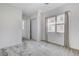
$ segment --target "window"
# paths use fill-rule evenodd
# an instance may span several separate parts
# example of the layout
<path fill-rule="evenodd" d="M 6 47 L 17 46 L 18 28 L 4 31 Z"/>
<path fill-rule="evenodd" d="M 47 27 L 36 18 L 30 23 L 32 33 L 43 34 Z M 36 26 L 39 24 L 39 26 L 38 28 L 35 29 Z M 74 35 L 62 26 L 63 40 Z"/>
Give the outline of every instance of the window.
<path fill-rule="evenodd" d="M 48 32 L 53 32 L 64 33 L 64 24 L 65 18 L 65 14 L 61 14 L 63 15 L 57 15 L 59 16 L 49 18 L 47 19 L 48 21 Z"/>
<path fill-rule="evenodd" d="M 65 17 L 65 15 L 63 13 L 62 15 L 58 15 L 57 18 L 57 24 L 59 24 L 64 23 Z"/>
<path fill-rule="evenodd" d="M 65 14 L 61 14 L 63 15 L 58 15 L 57 18 L 57 32 L 62 33 L 64 33 L 64 24 L 65 18 Z"/>
<path fill-rule="evenodd" d="M 51 17 L 53 18 L 49 18 L 48 21 L 48 32 L 55 32 L 55 17 Z"/>
<path fill-rule="evenodd" d="M 64 25 L 57 25 L 57 32 L 64 33 Z"/>

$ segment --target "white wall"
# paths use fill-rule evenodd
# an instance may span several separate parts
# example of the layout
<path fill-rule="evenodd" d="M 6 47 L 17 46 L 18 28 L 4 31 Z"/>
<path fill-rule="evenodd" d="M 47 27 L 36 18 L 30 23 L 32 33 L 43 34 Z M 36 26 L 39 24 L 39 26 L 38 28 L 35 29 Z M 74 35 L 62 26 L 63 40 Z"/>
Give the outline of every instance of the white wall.
<path fill-rule="evenodd" d="M 3 5 L 0 4 L 0 48 L 2 48 L 9 47 L 15 45 L 20 44 L 22 43 L 21 39 L 22 41 L 22 11 L 19 9 L 11 6 L 5 5 L 1 4 Z"/>
<path fill-rule="evenodd" d="M 78 28 L 79 22 L 79 3 L 78 5 L 76 4 L 77 5 L 73 5 L 70 16 L 70 23 L 71 21 L 70 26 L 70 47 L 77 49 L 79 49 L 79 26 Z"/>
<path fill-rule="evenodd" d="M 48 38 L 44 35 L 46 35 L 46 30 L 45 25 L 46 27 L 45 23 L 46 25 L 45 21 L 46 23 L 45 19 L 45 15 L 42 13 L 41 12 L 42 17 L 41 15 L 41 40 L 46 40 Z"/>
<path fill-rule="evenodd" d="M 49 32 L 47 33 L 48 37 L 48 40 L 49 42 L 58 44 L 64 46 L 64 34 L 56 33 Z"/>
<path fill-rule="evenodd" d="M 79 35 L 78 37 L 79 33 L 79 26 L 78 28 L 79 22 L 79 4 L 69 4 L 65 5 L 50 11 L 47 13 L 44 14 L 47 16 L 57 15 L 66 11 L 70 11 L 69 14 L 69 43 L 70 47 L 75 49 L 79 49 Z"/>

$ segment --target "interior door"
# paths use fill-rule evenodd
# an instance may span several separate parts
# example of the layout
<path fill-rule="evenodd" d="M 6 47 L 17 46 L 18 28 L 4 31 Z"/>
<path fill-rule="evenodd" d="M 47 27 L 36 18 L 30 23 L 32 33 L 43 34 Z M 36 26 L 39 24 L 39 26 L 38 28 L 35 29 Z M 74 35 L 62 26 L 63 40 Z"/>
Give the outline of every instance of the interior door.
<path fill-rule="evenodd" d="M 23 20 L 23 37 L 27 39 L 30 39 L 30 20 L 29 19 L 27 20 Z"/>
<path fill-rule="evenodd" d="M 37 40 L 37 19 L 35 18 L 33 19 L 31 19 L 31 39 L 36 40 Z"/>

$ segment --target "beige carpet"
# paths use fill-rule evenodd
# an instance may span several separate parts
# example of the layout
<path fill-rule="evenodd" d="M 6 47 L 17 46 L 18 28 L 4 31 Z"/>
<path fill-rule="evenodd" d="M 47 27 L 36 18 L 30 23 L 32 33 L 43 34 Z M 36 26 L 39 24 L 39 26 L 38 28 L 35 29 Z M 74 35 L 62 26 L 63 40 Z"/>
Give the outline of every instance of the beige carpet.
<path fill-rule="evenodd" d="M 1 49 L 0 51 L 0 55 L 2 56 L 3 55 L 7 56 L 5 55 L 12 56 L 72 56 L 79 55 L 79 51 L 76 51 L 72 50 L 59 46 L 48 43 L 42 41 L 38 42 L 31 40 L 23 40 L 23 44 L 22 44 L 12 47 L 7 48 L 2 51 Z M 5 51 L 4 52 L 4 50 L 5 50 Z"/>

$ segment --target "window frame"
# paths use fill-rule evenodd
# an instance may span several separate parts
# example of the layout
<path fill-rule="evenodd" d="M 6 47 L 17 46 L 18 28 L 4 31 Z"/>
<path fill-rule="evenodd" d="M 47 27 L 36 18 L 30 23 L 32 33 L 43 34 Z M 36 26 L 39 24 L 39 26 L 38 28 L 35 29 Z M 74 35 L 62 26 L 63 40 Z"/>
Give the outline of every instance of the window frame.
<path fill-rule="evenodd" d="M 54 17 L 51 17 L 47 18 L 47 28 L 48 28 L 47 31 L 50 32 L 55 32 L 55 28 L 54 31 L 50 30 L 49 29 L 49 25 L 48 24 L 49 24 L 48 20 L 51 18 L 52 18 Z M 56 24 L 56 20 L 55 19 L 55 23 L 50 23 L 51 24 L 55 26 L 57 26 L 54 24 Z M 56 18 L 55 16 L 54 18 Z"/>
<path fill-rule="evenodd" d="M 55 31 L 52 31 L 56 33 L 62 33 L 62 34 L 66 31 L 63 31 L 63 33 L 61 32 L 57 32 L 57 25 L 64 25 L 64 29 L 65 27 L 65 13 L 60 14 L 55 16 L 48 17 L 47 20 L 48 21 L 49 19 L 55 17 L 55 25 L 54 23 L 55 27 Z M 64 22 L 62 23 L 57 23 L 57 16 L 61 16 L 59 15 L 64 15 Z M 46 30 L 49 32 L 53 32 L 51 31 L 49 31 L 49 29 Z M 49 24 L 48 26 L 47 24 L 47 28 L 48 28 Z M 48 23 L 48 22 L 47 22 L 47 23 Z"/>

